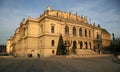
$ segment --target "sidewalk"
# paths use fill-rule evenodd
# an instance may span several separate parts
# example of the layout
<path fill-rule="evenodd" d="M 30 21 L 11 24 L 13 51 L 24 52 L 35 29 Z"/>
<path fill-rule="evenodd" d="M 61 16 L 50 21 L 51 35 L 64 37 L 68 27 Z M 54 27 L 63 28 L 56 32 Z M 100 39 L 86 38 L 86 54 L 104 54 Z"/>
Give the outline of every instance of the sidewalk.
<path fill-rule="evenodd" d="M 110 56 L 114 56 L 110 54 L 98 54 L 88 55 L 84 54 L 86 55 L 69 55 L 65 57 L 68 58 L 83 58 L 96 57 L 103 57 Z"/>

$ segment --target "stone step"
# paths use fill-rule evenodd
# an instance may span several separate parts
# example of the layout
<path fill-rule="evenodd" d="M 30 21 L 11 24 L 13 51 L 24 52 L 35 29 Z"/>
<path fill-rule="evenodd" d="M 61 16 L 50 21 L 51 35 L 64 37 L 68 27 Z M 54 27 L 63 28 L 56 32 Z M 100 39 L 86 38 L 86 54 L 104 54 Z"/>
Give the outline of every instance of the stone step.
<path fill-rule="evenodd" d="M 98 54 L 98 53 L 93 51 L 89 49 L 78 49 L 77 52 L 77 54 L 87 55 L 90 54 Z"/>
<path fill-rule="evenodd" d="M 96 57 L 101 57 L 112 56 L 111 54 L 99 54 L 87 55 L 79 55 L 75 54 L 77 55 L 73 54 L 75 55 L 69 55 L 65 57 L 68 58 L 83 58 Z"/>

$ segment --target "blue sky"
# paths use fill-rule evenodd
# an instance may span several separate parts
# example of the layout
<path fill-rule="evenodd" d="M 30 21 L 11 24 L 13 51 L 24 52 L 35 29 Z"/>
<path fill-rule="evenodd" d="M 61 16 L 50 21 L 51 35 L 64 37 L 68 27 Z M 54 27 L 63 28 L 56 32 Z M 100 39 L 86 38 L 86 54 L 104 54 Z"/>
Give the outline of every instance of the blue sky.
<path fill-rule="evenodd" d="M 77 13 L 79 15 L 87 16 L 88 20 L 89 18 L 91 19 L 91 23 L 95 22 L 96 24 L 100 24 L 101 26 L 102 27 L 106 29 L 111 33 L 114 33 L 115 35 L 115 37 L 120 37 L 120 5 L 120 0 L 0 0 L 0 44 L 5 44 L 7 39 L 12 35 L 14 34 L 16 28 L 19 27 L 20 23 L 21 22 L 23 18 L 27 18 L 29 16 L 36 18 L 40 16 L 46 9 L 48 5 L 51 6 L 51 9 L 64 11 L 69 12 L 70 10 L 73 14 Z"/>

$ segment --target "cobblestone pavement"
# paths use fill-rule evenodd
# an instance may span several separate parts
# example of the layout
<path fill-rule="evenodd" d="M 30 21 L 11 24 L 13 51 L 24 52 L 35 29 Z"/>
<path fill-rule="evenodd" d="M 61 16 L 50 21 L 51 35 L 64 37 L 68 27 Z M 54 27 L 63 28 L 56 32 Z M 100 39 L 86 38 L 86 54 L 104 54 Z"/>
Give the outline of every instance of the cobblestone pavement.
<path fill-rule="evenodd" d="M 0 58 L 0 72 L 120 72 L 120 64 L 116 63 L 112 61 L 113 57 L 111 56 L 106 56 L 108 57 L 103 57 L 87 58 L 73 58 L 57 57 L 41 58 L 42 59 L 36 58 L 19 58 L 21 57 L 13 58 Z"/>

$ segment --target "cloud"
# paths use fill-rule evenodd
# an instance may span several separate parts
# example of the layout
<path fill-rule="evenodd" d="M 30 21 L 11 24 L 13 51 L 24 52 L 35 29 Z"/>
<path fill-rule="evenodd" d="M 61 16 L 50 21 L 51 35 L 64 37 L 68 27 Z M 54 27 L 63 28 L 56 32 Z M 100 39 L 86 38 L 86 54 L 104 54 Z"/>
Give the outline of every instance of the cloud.
<path fill-rule="evenodd" d="M 104 3 L 107 3 L 103 0 L 98 0 L 100 1 L 97 0 L 96 1 L 92 2 L 94 1 L 87 1 L 83 3 L 76 5 L 69 9 L 67 9 L 73 13 L 76 13 L 77 11 L 78 15 L 89 16 L 87 17 L 92 19 L 91 20 L 92 24 L 94 21 L 96 24 L 100 24 L 103 28 L 105 28 L 111 33 L 115 33 L 116 37 L 119 37 L 120 35 L 119 31 L 120 25 L 119 26 L 120 20 L 119 21 L 120 17 L 120 13 L 117 12 L 120 11 L 118 7 L 117 9 L 117 6 L 113 5 L 115 6 L 111 6 L 114 4 L 108 4 L 108 5 Z"/>
<path fill-rule="evenodd" d="M 23 18 L 27 18 L 29 16 L 35 17 L 35 18 L 39 16 L 39 13 L 28 10 L 24 10 L 14 9 L 1 9 L 0 14 L 0 26 L 1 24 L 0 29 L 0 38 L 1 42 L 4 42 L 5 43 L 8 38 L 12 35 L 13 35 L 17 27 L 19 27 L 20 23 L 21 22 Z"/>

